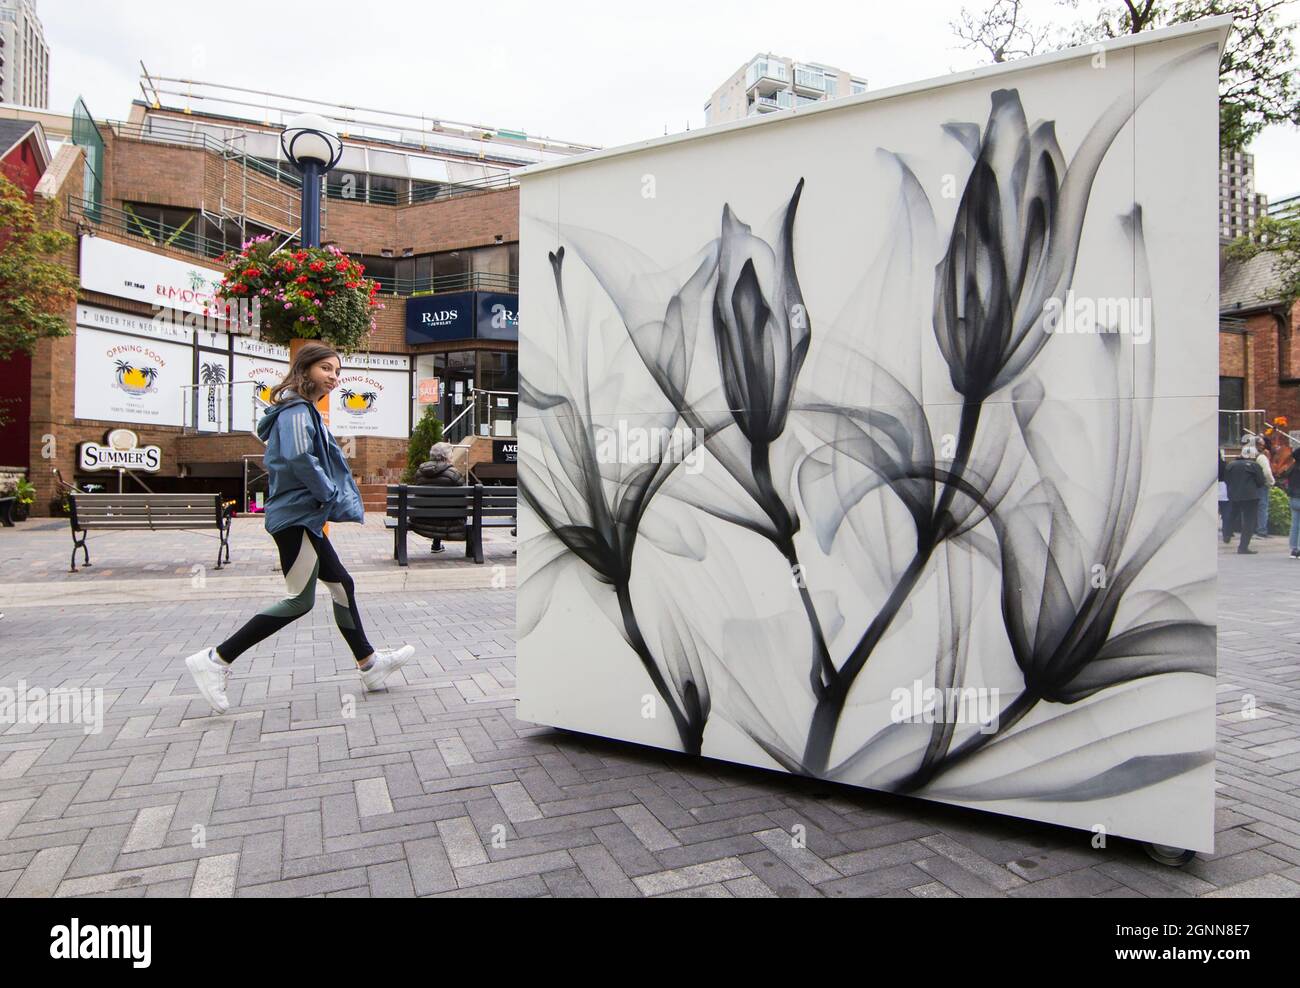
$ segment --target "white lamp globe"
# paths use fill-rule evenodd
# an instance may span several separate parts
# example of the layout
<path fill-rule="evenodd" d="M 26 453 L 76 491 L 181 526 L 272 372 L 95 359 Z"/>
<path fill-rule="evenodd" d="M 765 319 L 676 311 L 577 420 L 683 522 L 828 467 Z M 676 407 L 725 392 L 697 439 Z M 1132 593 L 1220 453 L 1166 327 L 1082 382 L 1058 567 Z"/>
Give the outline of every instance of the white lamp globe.
<path fill-rule="evenodd" d="M 287 158 L 297 166 L 308 161 L 316 161 L 326 170 L 336 164 L 341 154 L 342 144 L 330 122 L 325 118 L 317 114 L 306 113 L 289 120 L 281 139 L 281 145 Z"/>

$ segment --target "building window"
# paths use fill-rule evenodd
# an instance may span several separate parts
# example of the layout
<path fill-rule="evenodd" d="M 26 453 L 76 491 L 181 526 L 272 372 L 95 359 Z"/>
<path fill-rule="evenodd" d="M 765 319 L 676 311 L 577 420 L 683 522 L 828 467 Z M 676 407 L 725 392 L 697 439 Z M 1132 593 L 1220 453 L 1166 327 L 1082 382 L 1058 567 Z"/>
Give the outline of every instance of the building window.
<path fill-rule="evenodd" d="M 406 180 L 371 174 L 369 178 L 369 203 L 376 204 L 394 205 L 401 201 L 405 201 L 408 191 L 406 184 Z"/>
<path fill-rule="evenodd" d="M 1239 443 L 1241 436 L 1237 434 L 1241 424 L 1241 417 L 1230 413 L 1245 410 L 1245 379 L 1241 377 L 1228 377 L 1220 376 L 1219 381 L 1219 442 L 1221 446 L 1231 446 Z"/>

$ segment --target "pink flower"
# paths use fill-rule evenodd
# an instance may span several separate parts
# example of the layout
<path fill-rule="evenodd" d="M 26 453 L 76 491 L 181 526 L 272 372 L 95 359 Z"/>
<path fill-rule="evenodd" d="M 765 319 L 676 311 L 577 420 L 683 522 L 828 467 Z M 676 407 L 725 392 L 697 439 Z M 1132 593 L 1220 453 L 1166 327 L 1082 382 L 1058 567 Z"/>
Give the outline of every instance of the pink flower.
<path fill-rule="evenodd" d="M 290 303 L 286 302 L 284 306 L 285 310 L 292 309 L 292 303 Z"/>

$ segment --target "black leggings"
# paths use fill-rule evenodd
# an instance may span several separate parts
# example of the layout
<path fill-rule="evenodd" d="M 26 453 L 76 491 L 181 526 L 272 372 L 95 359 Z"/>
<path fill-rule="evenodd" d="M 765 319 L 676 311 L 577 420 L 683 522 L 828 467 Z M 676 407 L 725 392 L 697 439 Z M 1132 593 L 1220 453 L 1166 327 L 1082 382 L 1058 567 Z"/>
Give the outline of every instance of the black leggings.
<path fill-rule="evenodd" d="M 354 582 L 341 563 L 327 537 L 316 535 L 304 527 L 290 527 L 271 534 L 278 549 L 287 588 L 286 598 L 264 608 L 217 648 L 218 656 L 229 664 L 245 651 L 312 610 L 315 600 L 317 577 L 328 587 L 333 599 L 333 612 L 336 623 L 357 661 L 362 662 L 374 652 L 364 633 L 354 594 Z"/>

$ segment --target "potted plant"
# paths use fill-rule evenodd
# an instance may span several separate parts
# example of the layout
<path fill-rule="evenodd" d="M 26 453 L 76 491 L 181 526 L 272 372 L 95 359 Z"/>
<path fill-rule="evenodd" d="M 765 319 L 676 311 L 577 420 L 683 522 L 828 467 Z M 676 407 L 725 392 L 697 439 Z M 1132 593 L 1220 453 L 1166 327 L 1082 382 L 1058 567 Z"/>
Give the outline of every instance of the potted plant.
<path fill-rule="evenodd" d="M 26 520 L 30 514 L 31 507 L 35 500 L 36 492 L 35 486 L 25 477 L 18 477 L 12 493 L 16 498 L 16 504 L 14 509 L 13 516 L 16 521 Z"/>
<path fill-rule="evenodd" d="M 224 303 L 244 302 L 257 305 L 261 339 L 295 349 L 295 341 L 318 339 L 347 354 L 364 348 L 376 328 L 375 311 L 383 307 L 377 298 L 379 283 L 364 276 L 365 266 L 345 255 L 335 247 L 285 247 L 277 249 L 269 235 L 251 239 L 238 252 L 221 257 L 225 267 L 219 296 Z"/>

